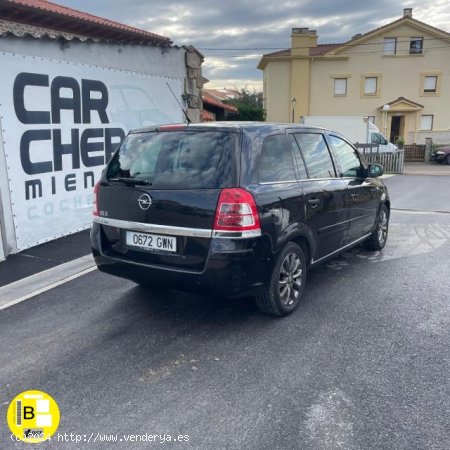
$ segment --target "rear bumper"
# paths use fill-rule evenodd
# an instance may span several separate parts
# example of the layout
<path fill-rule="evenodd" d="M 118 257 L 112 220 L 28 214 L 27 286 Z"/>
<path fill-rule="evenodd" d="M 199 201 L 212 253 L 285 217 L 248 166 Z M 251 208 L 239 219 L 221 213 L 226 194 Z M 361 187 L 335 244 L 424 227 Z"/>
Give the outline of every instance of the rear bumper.
<path fill-rule="evenodd" d="M 102 251 L 101 234 L 101 226 L 95 223 L 91 231 L 91 243 L 93 255 L 98 268 L 102 272 L 152 286 L 166 286 L 173 289 L 222 297 L 241 297 L 255 295 L 268 289 L 273 263 L 270 240 L 266 237 L 251 238 L 251 244 L 246 246 L 236 245 L 238 241 L 221 238 L 212 238 L 210 251 L 204 269 L 200 272 L 188 271 L 176 268 L 159 267 L 108 255 Z"/>

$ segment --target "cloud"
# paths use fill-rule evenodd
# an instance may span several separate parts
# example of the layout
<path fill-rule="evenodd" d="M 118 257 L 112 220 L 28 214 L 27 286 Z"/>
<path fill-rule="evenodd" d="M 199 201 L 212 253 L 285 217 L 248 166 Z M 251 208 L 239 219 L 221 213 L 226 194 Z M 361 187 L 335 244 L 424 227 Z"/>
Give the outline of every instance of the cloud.
<path fill-rule="evenodd" d="M 234 64 L 227 61 L 226 59 L 214 57 L 208 57 L 205 61 L 203 65 L 203 70 L 209 73 L 209 76 L 217 74 L 221 72 L 228 72 L 239 67 L 238 64 Z"/>
<path fill-rule="evenodd" d="M 398 3 L 387 0 L 375 2 L 356 2 L 352 0 L 304 0 L 300 2 L 293 0 L 243 0 L 232 2 L 213 0 L 165 0 L 127 0 L 58 0 L 61 4 L 170 37 L 177 45 L 191 44 L 198 48 L 206 57 L 203 70 L 205 76 L 211 80 L 211 85 L 217 81 L 221 85 L 228 80 L 227 86 L 242 82 L 248 85 L 261 86 L 262 72 L 256 69 L 257 62 L 263 53 L 290 47 L 290 33 L 292 27 L 307 27 L 318 30 L 319 43 L 344 42 L 356 33 L 364 33 L 401 17 L 404 7 L 414 7 L 414 18 L 450 32 L 450 3 L 446 0 L 435 0 L 419 4 L 414 0 L 404 0 Z"/>

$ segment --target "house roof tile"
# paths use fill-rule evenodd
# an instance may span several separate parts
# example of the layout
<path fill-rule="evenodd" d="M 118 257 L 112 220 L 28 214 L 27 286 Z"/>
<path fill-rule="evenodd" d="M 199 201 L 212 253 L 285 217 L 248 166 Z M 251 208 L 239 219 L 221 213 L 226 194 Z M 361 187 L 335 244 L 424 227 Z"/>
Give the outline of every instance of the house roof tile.
<path fill-rule="evenodd" d="M 201 115 L 201 121 L 204 122 L 211 122 L 216 120 L 215 114 L 211 112 L 204 110 L 202 110 Z"/>
<path fill-rule="evenodd" d="M 234 99 L 237 93 L 233 90 L 227 89 L 221 89 L 203 88 L 203 93 L 205 93 L 217 100 L 222 101 L 227 100 Z"/>
<path fill-rule="evenodd" d="M 344 44 L 333 43 L 335 44 L 318 44 L 317 47 L 313 47 L 309 49 L 309 56 L 319 56 L 333 49 Z M 269 53 L 262 55 L 265 57 L 280 57 L 291 56 L 291 49 L 289 48 Z"/>
<path fill-rule="evenodd" d="M 291 49 L 289 48 L 290 49 L 286 49 L 273 52 L 262 55 L 266 57 L 281 56 L 290 56 L 291 54 Z"/>
<path fill-rule="evenodd" d="M 214 98 L 209 94 L 207 92 L 203 91 L 202 95 L 202 99 L 204 103 L 218 107 L 231 112 L 237 113 L 238 109 L 235 107 L 231 105 L 226 104 Z"/>
<path fill-rule="evenodd" d="M 0 18 L 10 21 L 38 27 L 42 27 L 83 36 L 124 42 L 137 43 L 142 43 L 167 46 L 172 44 L 172 41 L 166 37 L 87 13 L 50 2 L 46 0 L 3 0 L 0 4 Z"/>
<path fill-rule="evenodd" d="M 309 55 L 312 56 L 319 56 L 324 54 L 333 49 L 341 46 L 343 44 L 338 43 L 334 43 L 332 44 L 320 44 L 316 47 L 313 47 L 309 49 Z"/>

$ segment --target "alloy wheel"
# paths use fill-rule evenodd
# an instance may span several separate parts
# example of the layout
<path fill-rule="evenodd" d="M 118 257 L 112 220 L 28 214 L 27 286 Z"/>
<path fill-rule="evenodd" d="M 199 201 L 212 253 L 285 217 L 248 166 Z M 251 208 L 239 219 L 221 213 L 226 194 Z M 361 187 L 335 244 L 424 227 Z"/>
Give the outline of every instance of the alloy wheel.
<path fill-rule="evenodd" d="M 378 239 L 380 245 L 384 245 L 385 241 L 386 241 L 388 232 L 388 216 L 386 210 L 383 208 L 380 213 L 377 235 Z"/>
<path fill-rule="evenodd" d="M 280 298 L 285 306 L 291 306 L 299 297 L 302 286 L 302 279 L 303 269 L 302 262 L 299 255 L 295 252 L 291 252 L 286 255 L 280 268 L 278 285 Z"/>

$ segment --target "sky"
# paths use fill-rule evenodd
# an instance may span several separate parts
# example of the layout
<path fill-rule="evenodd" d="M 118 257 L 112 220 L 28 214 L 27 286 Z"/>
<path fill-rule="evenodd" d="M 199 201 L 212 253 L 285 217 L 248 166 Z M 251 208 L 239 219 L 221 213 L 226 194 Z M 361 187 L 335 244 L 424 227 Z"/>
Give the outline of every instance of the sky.
<path fill-rule="evenodd" d="M 292 27 L 306 27 L 317 30 L 319 38 L 318 43 L 334 43 L 345 42 L 357 33 L 364 33 L 398 19 L 403 15 L 403 7 L 413 7 L 413 18 L 450 32 L 450 2 L 446 0 L 437 0 L 417 2 L 410 0 L 395 2 L 391 0 L 364 1 L 348 0 L 183 0 L 54 0 L 57 3 L 168 37 L 177 45 L 193 45 L 204 54 L 203 75 L 211 81 L 204 87 L 211 88 L 244 88 L 262 91 L 262 72 L 256 68 L 262 54 L 290 47 L 290 36 Z"/>

